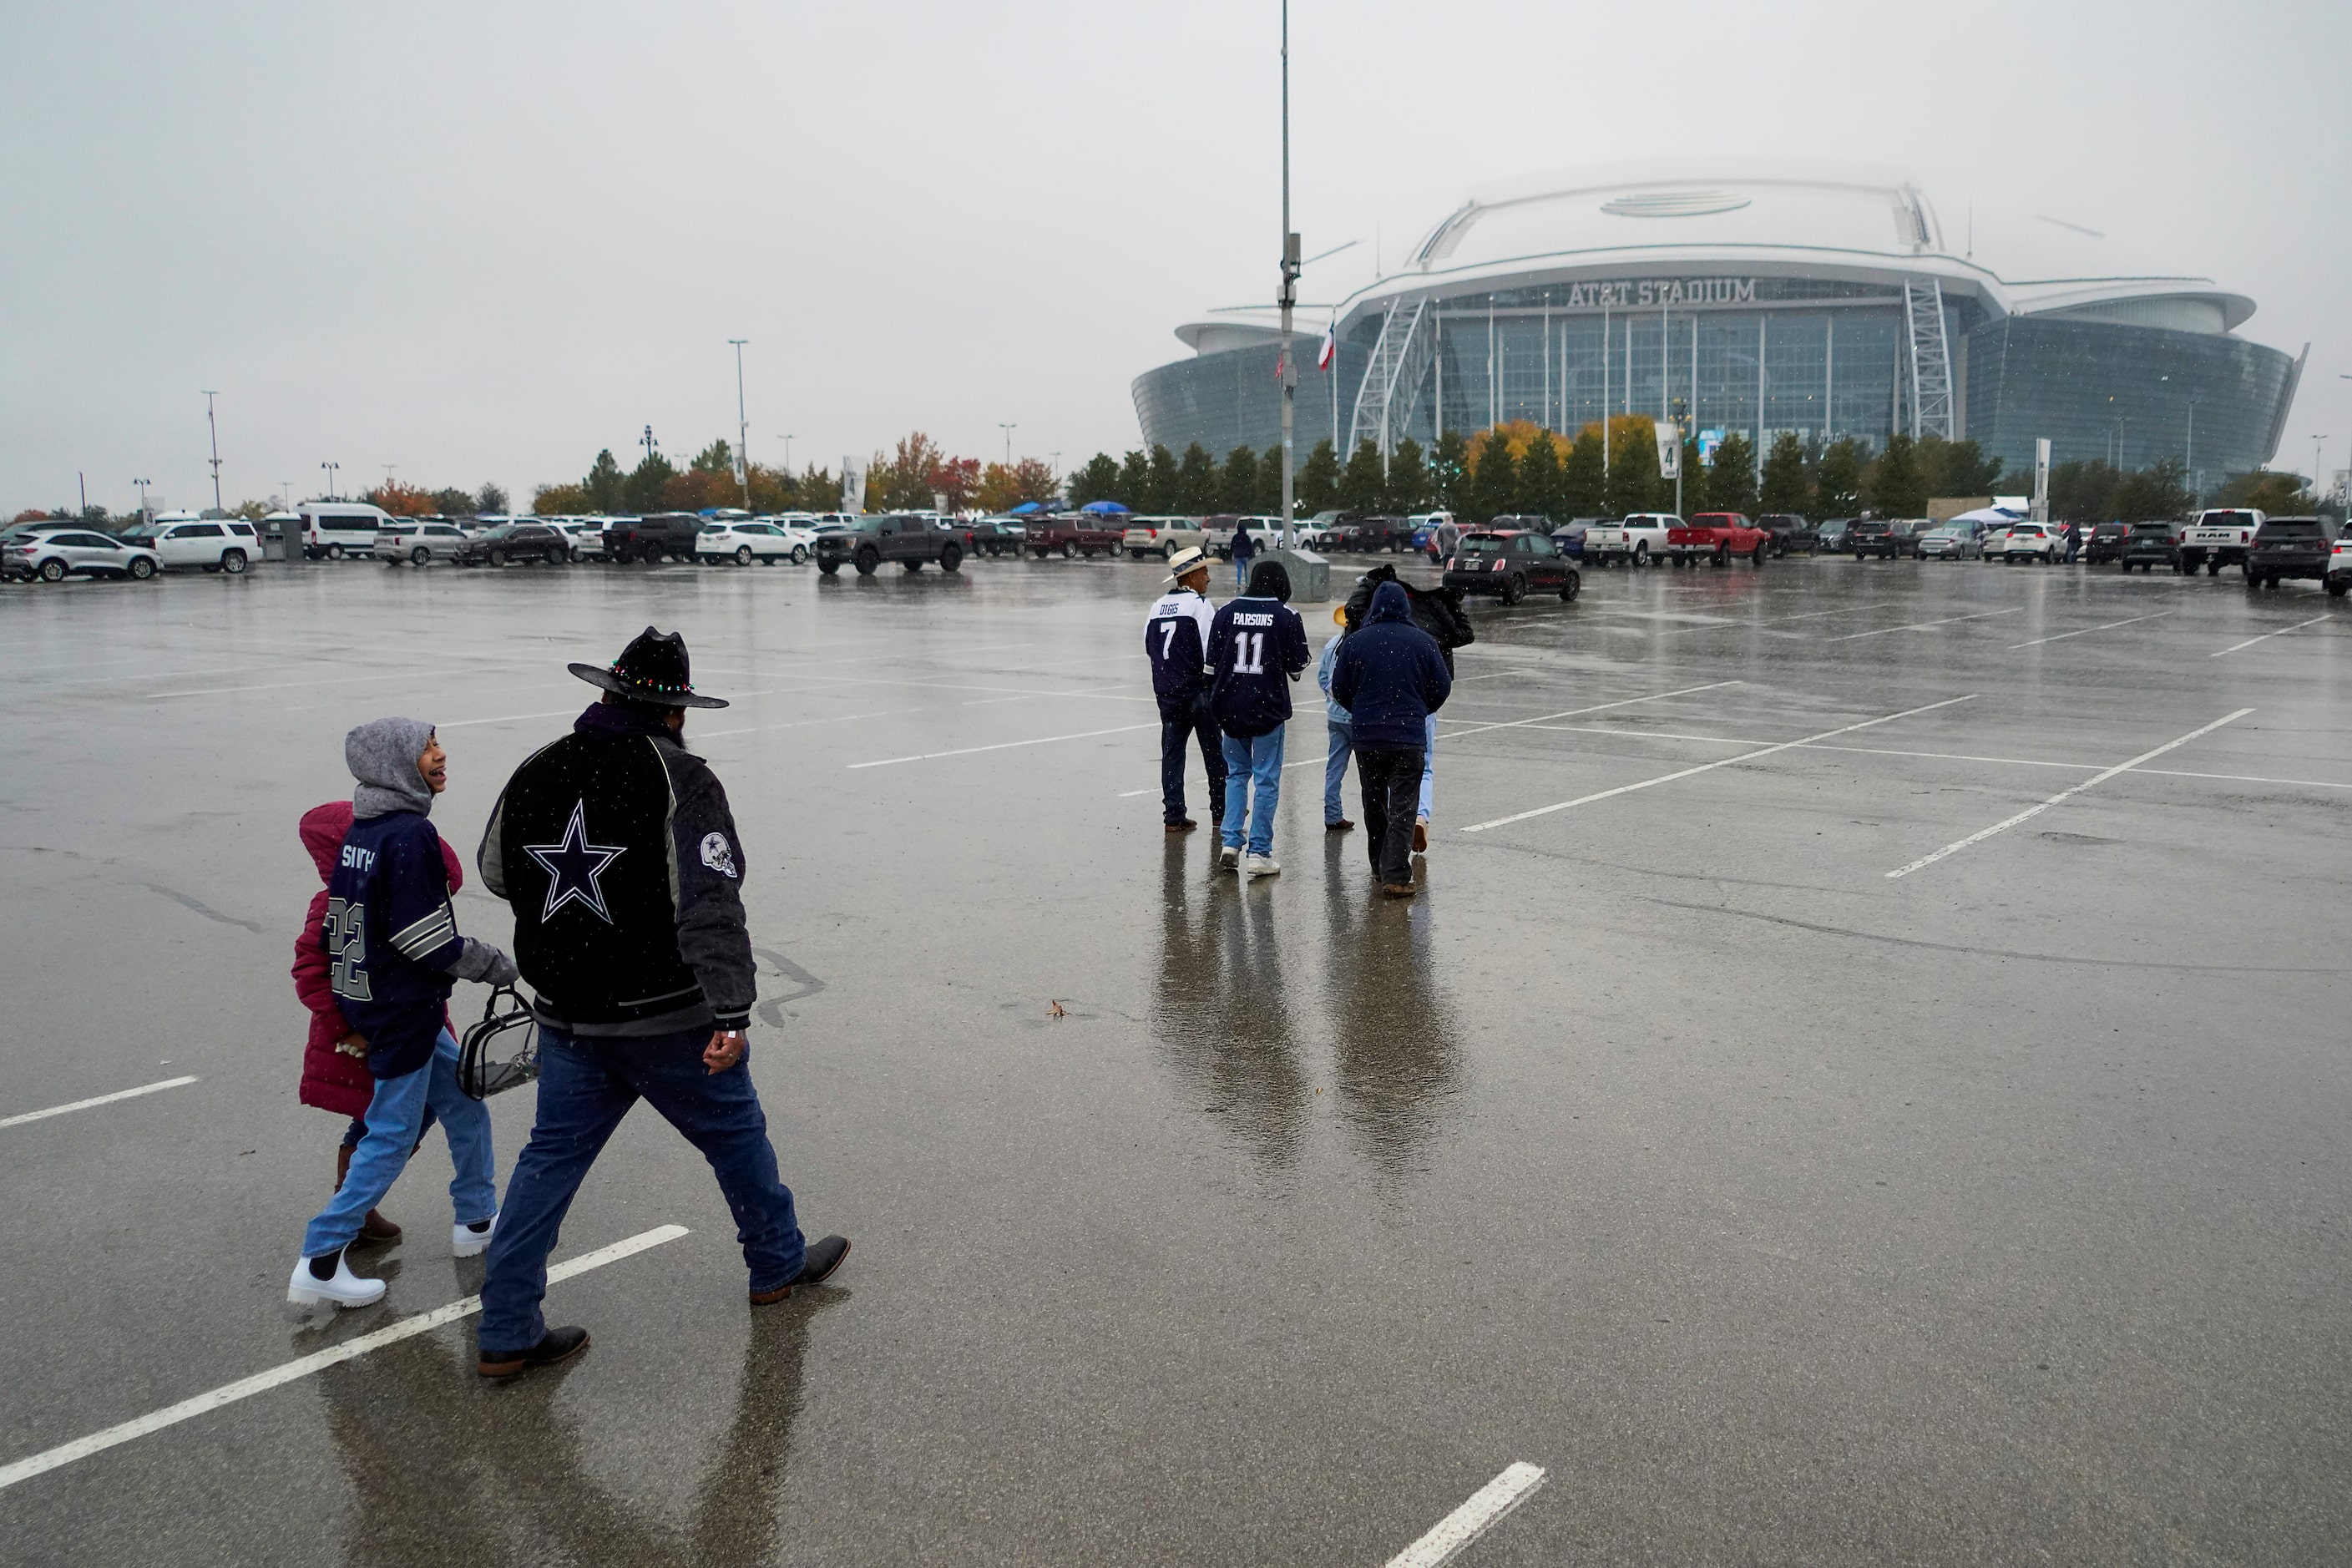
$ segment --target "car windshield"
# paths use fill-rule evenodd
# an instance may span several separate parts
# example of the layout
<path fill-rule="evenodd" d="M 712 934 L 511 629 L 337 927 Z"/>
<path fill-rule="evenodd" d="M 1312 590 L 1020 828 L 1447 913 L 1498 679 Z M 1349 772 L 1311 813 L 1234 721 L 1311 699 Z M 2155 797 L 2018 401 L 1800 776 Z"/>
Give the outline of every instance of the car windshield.
<path fill-rule="evenodd" d="M 1858 522 L 1851 525 L 1850 531 L 1857 532 L 1881 533 L 1889 531 L 1891 525 L 1884 522 Z"/>
<path fill-rule="evenodd" d="M 487 538 L 502 538 L 509 536 L 516 531 L 515 525 L 508 524 L 501 524 L 483 531 L 480 537 Z"/>

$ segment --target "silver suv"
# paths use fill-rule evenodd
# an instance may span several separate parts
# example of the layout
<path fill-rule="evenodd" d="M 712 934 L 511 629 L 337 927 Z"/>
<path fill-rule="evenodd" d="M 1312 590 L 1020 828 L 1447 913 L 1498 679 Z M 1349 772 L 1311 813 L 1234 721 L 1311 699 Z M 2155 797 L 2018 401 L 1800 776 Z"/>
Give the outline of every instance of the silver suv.
<path fill-rule="evenodd" d="M 421 567 L 436 559 L 447 563 L 467 537 L 463 531 L 452 523 L 402 520 L 379 529 L 374 537 L 372 554 L 388 564 L 405 563 Z"/>
<path fill-rule="evenodd" d="M 162 567 L 161 556 L 151 546 L 126 542 L 90 529 L 65 526 L 27 531 L 12 538 L 0 563 L 5 575 L 36 578 L 55 584 L 71 574 L 131 578 L 142 581 L 154 577 Z"/>

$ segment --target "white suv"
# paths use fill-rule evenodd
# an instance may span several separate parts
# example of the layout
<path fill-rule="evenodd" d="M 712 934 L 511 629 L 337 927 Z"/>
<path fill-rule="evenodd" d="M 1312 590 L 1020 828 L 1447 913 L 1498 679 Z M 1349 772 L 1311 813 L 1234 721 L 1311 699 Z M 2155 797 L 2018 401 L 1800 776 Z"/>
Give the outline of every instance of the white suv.
<path fill-rule="evenodd" d="M 450 561 L 467 537 L 456 524 L 397 518 L 378 530 L 373 538 L 372 555 L 388 564 L 408 563 L 422 567 L 433 560 Z"/>
<path fill-rule="evenodd" d="M 738 565 L 750 565 L 755 561 L 767 564 L 794 557 L 794 547 L 779 526 L 772 523 L 749 520 L 730 520 L 707 522 L 698 531 L 695 545 L 696 559 L 704 562 L 731 561 Z M 805 559 L 806 544 L 800 545 L 800 559 Z"/>
<path fill-rule="evenodd" d="M 165 568 L 196 567 L 205 571 L 238 574 L 261 553 L 257 531 L 252 522 L 238 519 L 203 519 L 168 514 L 126 537 L 127 542 L 153 549 Z"/>
<path fill-rule="evenodd" d="M 155 550 L 143 544 L 124 542 L 89 529 L 66 526 L 28 531 L 15 538 L 0 565 L 5 575 L 33 577 L 55 584 L 71 574 L 124 577 L 143 581 L 157 575 L 163 561 Z"/>
<path fill-rule="evenodd" d="M 2032 559 L 2046 565 L 2057 560 L 2063 554 L 2063 529 L 2034 522 L 2019 522 L 2011 525 L 1999 545 L 1997 552 L 2005 563 Z M 1986 553 L 1989 557 L 1997 552 L 1989 540 Z"/>

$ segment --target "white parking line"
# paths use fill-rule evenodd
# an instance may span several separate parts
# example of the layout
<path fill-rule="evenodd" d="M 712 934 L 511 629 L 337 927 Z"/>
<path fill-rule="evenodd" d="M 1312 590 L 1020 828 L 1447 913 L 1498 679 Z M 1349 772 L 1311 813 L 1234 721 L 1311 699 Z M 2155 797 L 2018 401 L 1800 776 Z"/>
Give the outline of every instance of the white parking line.
<path fill-rule="evenodd" d="M 2263 640 L 2318 624 L 2330 618 L 2324 615 L 2300 623 L 2257 636 L 2226 648 L 2212 653 L 2208 657 L 2218 658 L 2247 648 Z"/>
<path fill-rule="evenodd" d="M 1839 735 L 1951 706 L 1975 698 L 1973 693 L 1842 727 L 1786 742 L 1782 742 L 1645 780 L 1465 827 L 1462 831 L 1475 833 L 1622 795 L 1828 739 Z"/>
<path fill-rule="evenodd" d="M 1442 732 L 1442 738 L 1452 740 L 1498 728 L 1536 726 L 1561 719 L 1741 684 L 1735 679 L 1718 681 L 1586 707 L 1557 713 L 1522 720 L 1477 723 L 1463 730 Z M 1441 723 L 1446 722 L 1441 715 Z"/>
<path fill-rule="evenodd" d="M 1514 1463 L 1389 1563 L 1386 1568 L 1435 1568 L 1454 1558 L 1536 1491 L 1546 1479 L 1546 1471 L 1531 1463 Z"/>
<path fill-rule="evenodd" d="M 46 1109 L 0 1119 L 0 1130 L 193 1083 L 199 1081 L 195 1076 L 184 1076 Z"/>
<path fill-rule="evenodd" d="M 479 1311 L 479 1296 L 471 1296 L 144 1415 L 0 1467 L 0 1489 L 191 1418 L 216 1410 L 394 1342 L 422 1334 Z M 572 1278 L 689 1234 L 685 1226 L 667 1224 L 547 1269 L 549 1283 Z"/>
<path fill-rule="evenodd" d="M 1923 629 L 1973 620 L 2022 613 L 2024 605 L 2011 608 L 1950 617 L 1927 622 L 1875 629 L 1828 638 L 1831 642 L 1863 638 L 1906 631 Z"/>
<path fill-rule="evenodd" d="M 2070 638 L 2169 616 L 2175 612 L 2168 610 L 2126 619 L 2066 633 L 2031 640 L 2010 646 L 2009 651 Z"/>
<path fill-rule="evenodd" d="M 1160 728 L 1157 720 L 1150 722 L 1087 731 L 1021 740 L 965 748 L 847 764 L 852 771 L 866 768 L 950 757 L 1144 730 Z"/>
<path fill-rule="evenodd" d="M 2129 761 L 2106 769 L 2032 807 L 1885 874 L 1888 879 L 1896 879 L 1932 865 L 1976 843 L 1981 842 L 2029 819 L 2082 792 L 2249 714 L 2256 710 L 2242 709 L 2155 748 Z"/>

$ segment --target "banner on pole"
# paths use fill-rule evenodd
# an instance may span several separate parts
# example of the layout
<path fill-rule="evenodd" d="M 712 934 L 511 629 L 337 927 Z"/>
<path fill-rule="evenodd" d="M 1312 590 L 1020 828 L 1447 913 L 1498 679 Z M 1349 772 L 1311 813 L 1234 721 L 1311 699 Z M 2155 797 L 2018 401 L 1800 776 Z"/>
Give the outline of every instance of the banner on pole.
<path fill-rule="evenodd" d="M 866 475 L 853 458 L 844 457 L 842 471 L 842 510 L 852 514 L 862 514 L 865 510 L 866 486 Z"/>
<path fill-rule="evenodd" d="M 2049 478 L 2052 444 L 2050 438 L 2037 438 L 2033 489 L 2031 509 L 2032 521 L 2047 524 L 2049 521 Z"/>
<path fill-rule="evenodd" d="M 1680 426 L 1674 421 L 1659 420 L 1653 425 L 1656 442 L 1659 471 L 1662 478 L 1670 479 L 1679 478 L 1683 446 Z"/>

